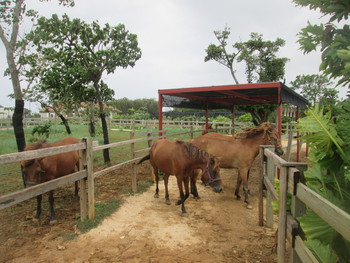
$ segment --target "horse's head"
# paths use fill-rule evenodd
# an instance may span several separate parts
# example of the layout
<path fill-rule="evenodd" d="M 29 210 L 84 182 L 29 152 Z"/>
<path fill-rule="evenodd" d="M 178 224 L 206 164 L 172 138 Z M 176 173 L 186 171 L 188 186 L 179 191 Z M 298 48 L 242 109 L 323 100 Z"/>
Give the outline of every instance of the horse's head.
<path fill-rule="evenodd" d="M 281 144 L 281 140 L 279 139 L 277 130 L 273 124 L 269 123 L 266 125 L 267 129 L 265 130 L 266 136 L 267 134 L 268 143 L 275 146 L 275 150 L 276 154 L 280 156 L 283 155 L 284 152 Z"/>
<path fill-rule="evenodd" d="M 23 170 L 24 180 L 26 187 L 29 187 L 38 184 L 42 182 L 42 177 L 41 175 L 46 172 L 42 169 L 41 159 L 36 159 L 28 161 L 22 162 Z"/>
<path fill-rule="evenodd" d="M 216 157 L 210 157 L 210 159 L 208 165 L 206 169 L 202 174 L 202 182 L 206 185 L 210 185 L 212 186 L 214 191 L 219 193 L 220 192 L 224 189 L 223 188 L 221 184 L 220 170 L 219 161 Z"/>

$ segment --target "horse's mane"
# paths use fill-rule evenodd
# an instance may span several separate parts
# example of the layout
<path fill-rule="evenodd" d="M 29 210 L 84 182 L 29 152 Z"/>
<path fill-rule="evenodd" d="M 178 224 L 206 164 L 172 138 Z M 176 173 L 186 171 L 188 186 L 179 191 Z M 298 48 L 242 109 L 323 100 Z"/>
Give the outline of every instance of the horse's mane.
<path fill-rule="evenodd" d="M 28 144 L 25 148 L 25 151 L 41 149 L 42 148 L 44 143 L 48 143 L 47 142 L 46 140 L 37 140 L 39 141 Z M 25 167 L 26 167 L 30 165 L 34 162 L 34 159 L 30 160 L 28 160 L 22 161 L 22 166 Z"/>
<path fill-rule="evenodd" d="M 261 134 L 262 133 L 266 134 L 270 130 L 273 128 L 275 128 L 274 125 L 269 122 L 265 122 L 260 125 L 256 127 L 246 129 L 246 130 L 240 133 L 235 134 L 234 138 L 235 137 L 237 139 L 246 139 L 255 137 Z"/>
<path fill-rule="evenodd" d="M 192 144 L 188 142 L 185 142 L 179 139 L 176 139 L 175 143 L 182 145 L 184 145 L 183 146 L 188 154 L 189 158 L 193 160 L 203 159 L 203 158 L 207 160 L 212 157 L 210 154 L 200 149 Z"/>

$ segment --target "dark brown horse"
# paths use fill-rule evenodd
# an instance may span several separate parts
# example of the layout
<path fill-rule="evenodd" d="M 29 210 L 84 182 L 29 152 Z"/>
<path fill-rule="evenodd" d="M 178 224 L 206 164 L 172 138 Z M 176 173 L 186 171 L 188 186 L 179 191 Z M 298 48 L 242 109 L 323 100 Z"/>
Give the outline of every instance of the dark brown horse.
<path fill-rule="evenodd" d="M 52 180 L 69 174 L 73 173 L 79 161 L 79 156 L 78 151 L 69 152 L 55 155 L 21 162 L 23 169 L 24 178 L 26 187 L 28 187 Z M 77 138 L 73 137 L 68 137 L 54 143 L 51 143 L 44 140 L 40 140 L 34 143 L 28 144 L 24 151 L 26 151 L 46 148 L 53 147 L 62 146 L 81 142 L 81 140 Z M 53 191 L 50 191 L 49 194 L 50 212 L 51 210 L 50 223 L 56 220 L 54 208 L 54 202 Z M 34 219 L 39 219 L 41 214 L 41 207 L 42 195 L 37 195 L 37 211 Z M 76 181 L 75 188 L 75 194 L 77 194 L 78 190 Z"/>
<path fill-rule="evenodd" d="M 155 197 L 159 196 L 158 180 L 159 182 L 158 170 L 164 173 L 165 195 L 166 202 L 169 202 L 168 183 L 168 179 L 170 175 L 176 175 L 180 195 L 180 199 L 175 203 L 178 205 L 182 204 L 181 210 L 183 214 L 187 212 L 186 211 L 184 204 L 189 195 L 189 182 L 191 179 L 191 192 L 195 197 L 199 197 L 196 186 L 197 176 L 195 172 L 196 169 L 200 169 L 203 171 L 202 176 L 202 180 L 207 184 L 211 184 L 215 192 L 221 192 L 222 190 L 218 160 L 214 157 L 189 143 L 181 141 L 171 142 L 165 139 L 159 139 L 151 146 L 150 154 L 142 158 L 139 162 L 140 163 L 146 160 L 150 160 L 156 180 L 156 190 Z M 186 189 L 184 194 L 183 187 Z"/>
<path fill-rule="evenodd" d="M 266 122 L 258 126 L 247 130 L 234 136 L 235 137 L 214 133 L 209 133 L 195 138 L 190 142 L 199 148 L 219 158 L 221 168 L 238 168 L 238 175 L 235 193 L 237 199 L 240 199 L 239 190 L 243 180 L 243 189 L 247 208 L 252 208 L 249 204 L 248 197 L 249 192 L 248 185 L 249 172 L 254 160 L 259 153 L 259 145 L 275 145 L 275 150 L 278 155 L 282 155 L 283 151 L 281 145 L 275 126 L 270 123 Z"/>

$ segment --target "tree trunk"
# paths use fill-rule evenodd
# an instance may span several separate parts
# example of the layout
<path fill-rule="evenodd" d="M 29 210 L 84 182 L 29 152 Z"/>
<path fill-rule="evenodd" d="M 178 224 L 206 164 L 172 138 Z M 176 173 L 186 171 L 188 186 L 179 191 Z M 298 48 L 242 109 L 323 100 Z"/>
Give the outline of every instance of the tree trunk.
<path fill-rule="evenodd" d="M 89 132 L 91 137 L 95 137 L 96 134 L 94 122 L 95 121 L 91 120 L 89 122 Z"/>
<path fill-rule="evenodd" d="M 72 134 L 70 127 L 67 120 L 62 114 L 58 114 L 58 115 L 62 121 L 62 123 L 63 123 L 65 127 L 67 132 L 69 135 Z"/>
<path fill-rule="evenodd" d="M 108 129 L 107 125 L 106 118 L 104 113 L 101 113 L 100 115 L 102 126 L 104 141 L 104 145 L 110 144 L 109 143 Z M 104 161 L 105 163 L 109 163 L 110 161 L 109 150 L 108 148 L 103 150 Z"/>
<path fill-rule="evenodd" d="M 23 121 L 24 105 L 24 101 L 22 100 L 17 100 L 16 98 L 15 102 L 15 106 L 14 113 L 12 117 L 13 126 L 17 144 L 17 148 L 19 152 L 25 151 L 24 150 L 26 144 L 25 141 L 25 138 L 23 126 Z"/>

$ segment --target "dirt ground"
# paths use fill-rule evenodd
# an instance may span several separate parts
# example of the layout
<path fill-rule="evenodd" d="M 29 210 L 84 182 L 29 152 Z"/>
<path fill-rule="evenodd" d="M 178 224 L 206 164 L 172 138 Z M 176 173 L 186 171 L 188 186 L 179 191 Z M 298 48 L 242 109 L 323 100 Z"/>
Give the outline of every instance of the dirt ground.
<path fill-rule="evenodd" d="M 275 240 L 275 230 L 258 226 L 257 196 L 258 192 L 257 181 L 258 177 L 256 164 L 251 171 L 250 181 L 249 185 L 251 192 L 250 198 L 253 209 L 246 209 L 242 201 L 235 200 L 233 193 L 238 171 L 231 169 L 221 169 L 222 182 L 224 189 L 222 193 L 214 193 L 211 188 L 206 188 L 198 181 L 198 189 L 201 199 L 196 201 L 191 196 L 186 202 L 187 215 L 182 216 L 180 207 L 175 205 L 178 196 L 178 192 L 175 177 L 169 179 L 171 205 L 166 205 L 164 201 L 164 187 L 162 181 L 160 185 L 160 198 L 154 198 L 155 185 L 151 186 L 147 192 L 130 196 L 125 196 L 123 205 L 113 214 L 104 220 L 100 226 L 87 233 L 79 235 L 72 240 L 67 240 L 61 232 L 65 229 L 68 234 L 76 232 L 74 218 L 79 211 L 79 202 L 77 201 L 68 208 L 64 206 L 64 201 L 59 206 L 58 222 L 54 226 L 50 226 L 47 222 L 33 223 L 30 216 L 23 218 L 16 218 L 16 223 L 9 218 L 3 222 L 18 228 L 11 230 L 17 235 L 10 235 L 10 228 L 0 227 L 3 236 L 0 247 L 0 262 L 124 262 L 128 263 L 139 262 L 242 262 L 246 263 L 255 262 L 276 262 L 276 254 L 272 252 Z M 27 209 L 27 213 L 35 211 L 35 199 L 31 207 Z M 71 218 L 59 218 L 65 213 L 73 209 L 69 214 Z M 148 162 L 143 165 L 145 174 L 149 173 Z M 70 192 L 67 198 L 74 198 Z M 17 229 L 24 229 L 21 233 Z"/>

